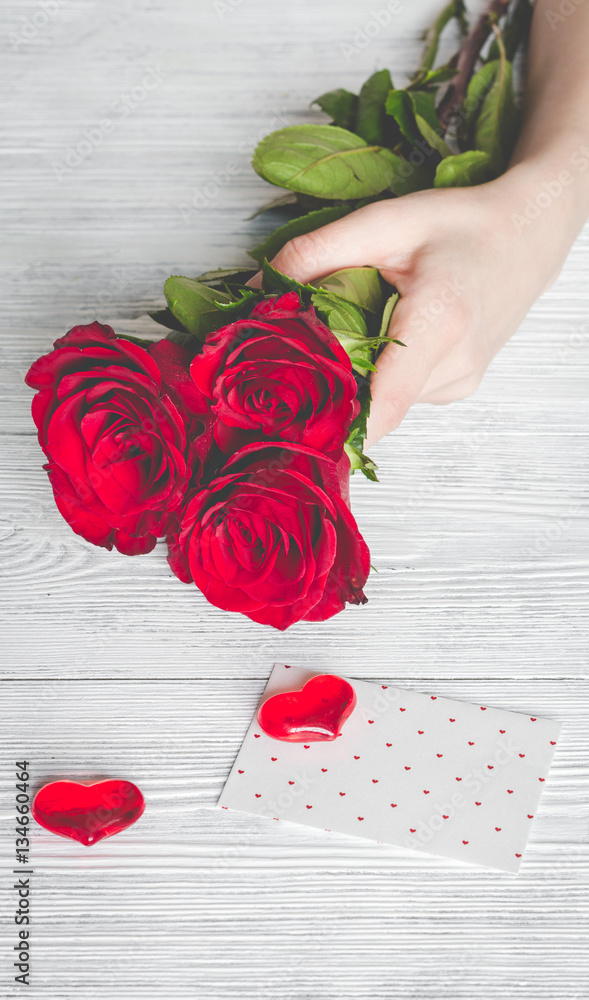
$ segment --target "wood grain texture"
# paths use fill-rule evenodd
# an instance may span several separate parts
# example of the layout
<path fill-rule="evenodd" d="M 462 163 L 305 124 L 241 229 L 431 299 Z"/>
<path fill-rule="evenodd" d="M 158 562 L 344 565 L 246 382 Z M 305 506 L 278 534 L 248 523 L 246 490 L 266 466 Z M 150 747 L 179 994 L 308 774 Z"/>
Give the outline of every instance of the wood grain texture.
<path fill-rule="evenodd" d="M 352 480 L 353 505 L 377 569 L 368 583 L 369 604 L 326 623 L 297 625 L 284 635 L 208 606 L 200 595 L 171 576 L 161 546 L 140 560 L 107 553 L 72 535 L 54 507 L 30 416 L 30 392 L 22 383 L 28 365 L 73 323 L 101 319 L 122 332 L 158 335 L 146 312 L 161 305 L 165 277 L 241 260 L 270 228 L 269 219 L 246 217 L 274 193 L 248 166 L 255 141 L 280 126 L 322 119 L 310 100 L 336 85 L 355 90 L 372 70 L 389 65 L 398 83 L 418 62 L 420 33 L 440 4 L 435 0 L 403 5 L 365 45 L 354 45 L 373 14 L 356 0 L 278 4 L 270 0 L 56 0 L 55 4 L 0 0 L 3 17 L 1 98 L 7 122 L 2 141 L 2 307 L 0 543 L 4 617 L 0 701 L 3 882 L 0 996 L 13 998 L 11 877 L 13 760 L 28 756 L 35 786 L 59 776 L 122 776 L 139 783 L 149 807 L 137 827 L 88 851 L 36 829 L 32 996 L 52 1000 L 142 998 L 236 1000 L 460 1000 L 573 1000 L 586 994 L 587 887 L 589 880 L 587 769 L 587 665 L 589 369 L 589 229 L 581 234 L 557 283 L 538 301 L 473 398 L 447 408 L 415 407 L 396 433 L 375 448 L 382 483 Z M 215 809 L 216 800 L 275 659 L 563 719 L 566 724 L 519 879 Z M 77 166 L 67 167 L 68 152 L 86 140 L 91 146 Z"/>

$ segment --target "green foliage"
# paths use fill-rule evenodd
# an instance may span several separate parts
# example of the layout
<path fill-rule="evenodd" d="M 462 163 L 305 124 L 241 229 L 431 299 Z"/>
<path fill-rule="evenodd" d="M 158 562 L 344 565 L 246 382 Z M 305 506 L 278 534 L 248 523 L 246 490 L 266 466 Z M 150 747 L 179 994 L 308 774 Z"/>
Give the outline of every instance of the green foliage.
<path fill-rule="evenodd" d="M 255 214 L 275 209 L 287 210 L 287 220 L 249 253 L 262 268 L 262 290 L 246 285 L 256 271 L 246 267 L 219 269 L 195 279 L 173 276 L 165 284 L 167 308 L 151 315 L 172 331 L 173 338 L 204 340 L 208 332 L 248 313 L 262 297 L 297 290 L 304 308 L 312 305 L 349 355 L 356 376 L 361 409 L 352 426 L 346 448 L 353 470 L 358 469 L 371 479 L 376 479 L 375 466 L 363 453 L 370 402 L 370 373 L 376 370 L 379 353 L 390 340 L 389 325 L 400 294 L 388 287 L 374 267 L 346 268 L 304 285 L 275 269 L 268 262 L 291 240 L 338 220 L 363 205 L 429 188 L 466 187 L 483 183 L 499 175 L 506 167 L 517 136 L 518 116 L 513 87 L 511 59 L 529 29 L 531 10 L 530 0 L 512 0 L 502 36 L 494 14 L 488 21 L 496 36 L 480 69 L 472 76 L 465 96 L 457 80 L 458 100 L 465 97 L 457 129 L 447 131 L 437 112 L 439 90 L 457 74 L 458 53 L 443 65 L 435 66 L 441 37 L 449 24 L 457 24 L 463 36 L 467 29 L 464 0 L 451 0 L 442 10 L 426 35 L 420 66 L 406 88 L 394 88 L 388 69 L 373 72 L 357 95 L 342 87 L 329 91 L 314 101 L 331 119 L 331 124 L 296 125 L 266 136 L 255 149 L 252 166 L 263 179 L 286 190 Z"/>
<path fill-rule="evenodd" d="M 438 51 L 441 34 L 449 23 L 453 20 L 457 20 L 463 34 L 465 34 L 467 29 L 465 6 L 463 0 L 452 0 L 443 9 L 425 34 L 425 44 L 420 67 L 414 76 L 414 82 L 423 83 L 431 75 Z"/>
<path fill-rule="evenodd" d="M 431 148 L 435 150 L 443 158 L 451 155 L 451 150 L 441 137 L 441 136 L 421 115 L 416 114 L 415 119 L 418 130 Z"/>
<path fill-rule="evenodd" d="M 391 151 L 380 146 L 370 146 L 360 137 L 342 128 L 328 125 L 301 125 L 286 128 L 270 134 L 257 145 L 253 160 L 254 169 L 266 180 L 298 192 L 329 200 L 367 197 L 379 193 L 389 186 L 393 180 L 398 159 Z"/>
<path fill-rule="evenodd" d="M 360 403 L 360 411 L 351 426 L 345 450 L 350 462 L 351 472 L 360 471 L 371 481 L 378 481 L 376 474 L 377 466 L 363 451 L 366 434 L 367 421 L 370 409 L 371 395 L 369 382 L 367 378 L 360 377 L 358 381 L 358 391 L 357 396 Z"/>
<path fill-rule="evenodd" d="M 340 88 L 322 95 L 312 103 L 318 104 L 321 109 L 333 119 L 333 124 L 345 129 L 353 130 L 358 102 L 358 97 L 346 89 Z"/>
<path fill-rule="evenodd" d="M 207 284 L 231 281 L 240 283 L 244 283 L 256 273 L 256 269 L 251 267 L 245 267 L 227 267 L 211 270 L 197 276 L 196 280 Z"/>
<path fill-rule="evenodd" d="M 409 91 L 415 116 L 420 115 L 428 124 L 434 130 L 440 130 L 440 123 L 436 112 L 434 94 L 419 90 L 413 92 Z"/>
<path fill-rule="evenodd" d="M 218 304 L 232 302 L 232 296 L 220 290 L 211 288 L 207 285 L 194 279 L 181 276 L 171 276 L 165 283 L 164 292 L 170 311 L 188 332 L 203 342 L 206 334 L 224 324 L 226 319 Z"/>
<path fill-rule="evenodd" d="M 350 207 L 342 206 L 327 206 L 290 220 L 278 228 L 257 247 L 248 253 L 261 264 L 264 258 L 271 259 L 280 251 L 285 244 L 295 237 L 315 230 L 328 223 L 343 217 L 351 211 Z"/>
<path fill-rule="evenodd" d="M 435 188 L 460 187 L 466 187 L 484 183 L 495 177 L 489 156 L 486 152 L 471 150 L 460 154 L 450 156 L 442 160 L 437 167 L 434 183 Z"/>
<path fill-rule="evenodd" d="M 385 129 L 385 107 L 388 95 L 393 86 L 389 70 L 382 70 L 373 74 L 362 86 L 358 99 L 354 131 L 371 145 L 384 145 L 386 140 Z"/>
<path fill-rule="evenodd" d="M 396 303 L 399 299 L 399 293 L 395 290 L 387 299 L 382 312 L 381 323 L 379 333 L 379 338 L 386 338 L 388 335 L 388 329 Z M 400 341 L 396 341 L 397 343 L 401 343 Z"/>
<path fill-rule="evenodd" d="M 310 303 L 312 294 L 316 291 L 315 287 L 309 284 L 303 284 L 283 274 L 272 266 L 267 260 L 264 260 L 262 266 L 262 284 L 263 290 L 266 295 L 279 294 L 294 290 L 300 293 L 302 303 L 307 305 Z"/>
<path fill-rule="evenodd" d="M 362 309 L 335 295 L 318 291 L 312 298 L 312 303 L 320 317 L 327 324 L 351 359 L 354 369 L 363 375 L 372 368 L 374 349 L 368 338 L 368 330 Z"/>
<path fill-rule="evenodd" d="M 518 113 L 514 96 L 511 65 L 506 59 L 503 49 L 500 58 L 486 64 L 472 79 L 468 89 L 466 103 L 468 114 L 467 121 L 469 137 L 472 148 L 488 154 L 493 171 L 498 175 L 505 169 L 517 137 L 518 121 Z"/>
<path fill-rule="evenodd" d="M 382 302 L 382 295 L 381 280 L 377 269 L 370 267 L 341 269 L 314 283 L 318 288 L 332 293 L 373 313 L 380 313 Z"/>
<path fill-rule="evenodd" d="M 408 141 L 410 145 L 413 145 L 419 137 L 419 134 L 415 120 L 415 112 L 411 93 L 404 89 L 399 89 L 395 90 L 391 90 L 387 98 L 386 105 L 386 114 L 394 118 L 402 135 Z"/>

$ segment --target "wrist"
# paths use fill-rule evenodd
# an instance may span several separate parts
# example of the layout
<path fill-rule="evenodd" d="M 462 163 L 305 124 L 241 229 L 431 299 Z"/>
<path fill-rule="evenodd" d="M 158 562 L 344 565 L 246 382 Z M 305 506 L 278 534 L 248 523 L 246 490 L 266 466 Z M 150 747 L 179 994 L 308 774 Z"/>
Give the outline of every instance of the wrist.
<path fill-rule="evenodd" d="M 529 279 L 534 298 L 546 290 L 556 279 L 589 211 L 589 144 L 584 150 L 580 143 L 565 153 L 554 150 L 547 157 L 531 156 L 512 163 L 506 172 L 495 180 L 480 187 L 488 223 L 496 234 L 499 247 L 513 255 Z"/>
<path fill-rule="evenodd" d="M 560 142 L 556 142 L 547 150 L 531 151 L 524 155 L 518 155 L 517 149 L 505 174 L 498 179 L 511 200 L 514 215 L 521 214 L 524 220 L 533 221 L 542 215 L 554 237 L 563 241 L 566 253 L 589 216 L 589 141 L 583 142 L 580 138 L 568 137 Z"/>

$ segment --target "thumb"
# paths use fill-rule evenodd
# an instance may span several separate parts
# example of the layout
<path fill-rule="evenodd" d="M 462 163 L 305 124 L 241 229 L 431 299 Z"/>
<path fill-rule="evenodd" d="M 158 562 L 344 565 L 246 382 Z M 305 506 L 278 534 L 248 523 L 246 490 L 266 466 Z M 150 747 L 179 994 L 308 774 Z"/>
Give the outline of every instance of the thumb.
<path fill-rule="evenodd" d="M 428 348 L 428 342 L 420 333 L 423 321 L 416 313 L 410 293 L 400 300 L 394 311 L 387 335 L 399 340 L 407 346 L 389 343 L 376 361 L 377 372 L 373 374 L 371 382 L 372 401 L 367 426 L 366 447 L 368 448 L 399 425 L 409 409 L 417 400 L 435 364 L 436 359 L 432 350 Z"/>

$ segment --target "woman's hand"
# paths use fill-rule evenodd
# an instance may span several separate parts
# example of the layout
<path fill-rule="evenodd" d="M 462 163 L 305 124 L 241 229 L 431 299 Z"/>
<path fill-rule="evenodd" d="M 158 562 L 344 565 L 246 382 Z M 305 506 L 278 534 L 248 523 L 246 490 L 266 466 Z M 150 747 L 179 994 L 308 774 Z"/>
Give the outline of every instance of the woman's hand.
<path fill-rule="evenodd" d="M 377 267 L 384 278 L 401 292 L 388 334 L 407 346 L 388 345 L 379 357 L 372 381 L 372 402 L 367 441 L 368 446 L 398 425 L 414 402 L 447 403 L 473 394 L 492 358 L 515 331 L 534 301 L 558 274 L 570 243 L 564 231 L 560 242 L 551 211 L 541 210 L 533 221 L 525 218 L 526 200 L 541 189 L 541 171 L 538 175 L 521 165 L 491 183 L 471 188 L 428 190 L 371 205 L 287 244 L 271 262 L 277 269 L 304 283 L 341 268 L 366 265 Z"/>
<path fill-rule="evenodd" d="M 589 63 L 586 52 L 589 35 L 589 4 L 573 6 L 566 14 L 555 13 L 552 0 L 537 0 L 532 21 L 523 127 L 508 171 L 496 180 L 473 188 L 428 190 L 372 204 L 310 234 L 294 239 L 271 262 L 280 270 L 304 283 L 345 267 L 371 265 L 400 290 L 402 298 L 395 309 L 389 333 L 407 346 L 388 345 L 379 357 L 372 383 L 373 398 L 367 437 L 368 446 L 398 425 L 413 402 L 445 403 L 467 396 L 476 389 L 491 359 L 515 331 L 534 301 L 558 275 L 571 245 L 589 213 Z"/>

